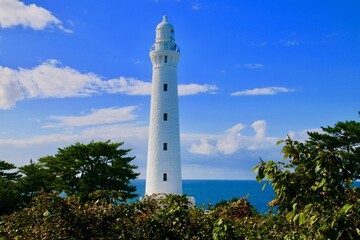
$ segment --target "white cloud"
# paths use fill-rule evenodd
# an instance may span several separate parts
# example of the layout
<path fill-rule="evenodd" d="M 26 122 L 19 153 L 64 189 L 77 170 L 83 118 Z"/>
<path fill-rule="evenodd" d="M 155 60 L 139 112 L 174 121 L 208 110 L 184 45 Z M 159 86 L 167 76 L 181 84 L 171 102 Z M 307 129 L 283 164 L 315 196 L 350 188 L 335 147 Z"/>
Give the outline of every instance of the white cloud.
<path fill-rule="evenodd" d="M 195 143 L 192 143 L 191 147 L 189 150 L 189 152 L 198 154 L 209 155 L 213 154 L 217 152 L 216 147 L 211 145 L 207 139 L 201 138 L 199 144 L 194 142 Z"/>
<path fill-rule="evenodd" d="M 241 124 L 237 124 L 226 131 L 226 133 L 220 136 L 220 137 L 216 143 L 216 147 L 219 152 L 225 154 L 231 154 L 235 152 L 239 149 L 242 142 L 243 137 L 244 138 L 241 134 L 241 130 L 245 129 L 245 125 Z"/>
<path fill-rule="evenodd" d="M 147 82 L 131 78 L 120 77 L 119 79 L 110 80 L 105 84 L 106 92 L 111 93 L 122 93 L 128 95 L 151 95 L 151 82 Z M 217 88 L 215 85 L 211 85 L 205 84 L 203 85 L 191 83 L 192 84 L 182 84 L 178 86 L 178 92 L 179 96 L 195 95 L 201 93 L 209 93 L 211 94 L 216 93 Z"/>
<path fill-rule="evenodd" d="M 256 134 L 255 133 L 255 138 L 260 139 L 262 139 L 266 137 L 266 122 L 263 120 L 258 120 L 260 121 L 255 121 L 252 125 L 252 127 L 254 130 Z"/>
<path fill-rule="evenodd" d="M 52 98 L 83 97 L 103 93 L 110 94 L 119 93 L 129 95 L 151 95 L 151 83 L 131 78 L 119 77 L 118 79 L 102 80 L 99 76 L 94 73 L 82 73 L 75 69 L 66 66 L 62 66 L 58 60 L 48 60 L 31 69 L 20 68 L 16 70 L 0 66 L 0 109 L 9 109 L 16 105 L 16 101 L 35 98 Z M 218 88 L 214 85 L 210 85 L 188 84 L 186 85 L 179 85 L 179 95 L 192 95 L 200 93 L 214 93 Z"/>
<path fill-rule="evenodd" d="M 43 156 L 56 154 L 58 148 L 62 148 L 78 142 L 87 143 L 91 141 L 105 141 L 109 139 L 113 142 L 125 142 L 124 148 L 131 148 L 130 156 L 136 156 L 134 164 L 138 166 L 143 178 L 145 177 L 148 134 L 148 126 L 141 122 L 138 122 L 135 115 L 131 120 L 133 105 L 123 109 L 126 116 L 130 116 L 128 121 L 124 122 L 106 121 L 106 118 L 102 118 L 97 114 L 102 111 L 113 119 L 112 113 L 117 113 L 116 108 L 102 109 L 94 110 L 89 114 L 82 116 L 64 116 L 60 118 L 55 117 L 56 123 L 59 127 L 65 127 L 56 133 L 37 135 L 26 138 L 12 138 L 0 139 L 0 147 L 1 159 L 11 162 L 19 166 L 27 164 L 30 159 L 35 160 Z M 267 159 L 280 157 L 279 152 L 279 148 L 276 144 L 279 138 L 266 135 L 266 123 L 263 119 L 255 122 L 249 127 L 239 123 L 219 134 L 181 134 L 181 140 L 183 151 L 183 177 L 189 178 L 252 179 L 254 174 L 250 170 L 256 163 L 260 155 L 266 156 Z M 70 131 L 65 128 L 69 126 L 81 126 L 81 128 L 74 128 Z M 301 134 L 301 132 L 289 132 L 291 136 Z M 253 129 L 254 133 L 243 134 L 249 132 L 249 128 Z M 81 123 L 77 125 L 75 121 L 80 121 Z M 50 132 L 54 132 L 52 128 Z"/>
<path fill-rule="evenodd" d="M 195 10 L 200 10 L 200 3 L 196 1 L 193 1 L 192 4 L 192 9 Z"/>
<path fill-rule="evenodd" d="M 108 124 L 112 124 L 122 122 L 130 121 L 136 119 L 137 115 L 134 114 L 135 109 L 136 111 L 137 106 L 129 106 L 120 108 L 116 107 L 99 109 L 92 109 L 90 113 L 82 116 L 55 116 L 49 117 L 54 120 L 58 122 L 54 124 L 48 124 L 44 126 L 44 128 L 57 127 L 79 127 L 93 125 Z"/>
<path fill-rule="evenodd" d="M 147 145 L 148 126 L 143 125 L 143 123 L 138 123 L 133 121 L 128 123 L 111 124 L 97 125 L 90 128 L 91 123 L 82 125 L 80 124 L 75 126 L 84 126 L 87 128 L 70 131 L 66 131 L 53 134 L 36 135 L 28 138 L 19 139 L 13 138 L 0 139 L 0 150 L 10 147 L 15 148 L 30 148 L 38 146 L 43 147 L 47 145 L 56 145 L 55 151 L 60 146 L 67 144 L 72 144 L 76 142 L 88 142 L 93 140 L 98 141 L 102 141 L 110 139 L 113 141 L 123 141 L 137 147 L 139 145 L 143 147 Z M 65 122 L 62 126 L 66 127 L 74 123 L 72 122 Z M 97 120 L 98 118 L 95 113 L 92 121 Z M 69 119 L 75 120 L 76 117 L 71 117 L 70 115 Z M 89 120 L 92 117 L 88 117 Z"/>
<path fill-rule="evenodd" d="M 0 75 L 1 79 L 0 84 L 0 89 L 4 89 L 0 93 L 0 109 L 8 109 L 14 106 L 18 100 L 36 98 L 47 98 L 51 97 L 56 98 L 73 97 L 88 96 L 97 93 L 99 85 L 101 86 L 101 80 L 99 77 L 92 73 L 83 74 L 72 68 L 59 66 L 58 60 L 49 60 L 32 69 L 23 69 L 15 70 L 0 66 Z"/>
<path fill-rule="evenodd" d="M 281 43 L 286 46 L 295 46 L 299 45 L 299 42 L 292 40 L 280 40 Z"/>
<path fill-rule="evenodd" d="M 262 64 L 257 63 L 253 64 L 244 64 L 236 65 L 236 67 L 241 67 L 251 69 L 257 69 L 262 68 L 265 66 Z"/>
<path fill-rule="evenodd" d="M 307 140 L 309 138 L 308 133 L 309 132 L 316 132 L 323 133 L 323 130 L 320 128 L 315 128 L 311 129 L 307 129 L 299 131 L 289 131 L 289 133 L 287 134 L 292 140 L 303 141 Z"/>
<path fill-rule="evenodd" d="M 21 25 L 19 26 L 27 27 L 31 28 L 35 30 L 43 30 L 50 26 L 55 26 L 64 31 L 69 33 L 72 30 L 65 29 L 62 25 L 61 21 L 54 16 L 47 10 L 34 4 L 26 5 L 22 2 L 18 0 L 0 0 L 0 28 L 8 28 Z"/>
<path fill-rule="evenodd" d="M 265 88 L 259 88 L 249 89 L 232 93 L 231 92 L 231 96 L 247 96 L 264 95 L 275 95 L 279 93 L 290 92 L 296 91 L 293 89 L 291 89 L 283 87 L 267 87 Z"/>
<path fill-rule="evenodd" d="M 8 109 L 15 105 L 16 102 L 24 98 L 23 93 L 25 89 L 20 85 L 13 75 L 13 71 L 11 69 L 2 67 L 0 65 L 0 109 Z"/>
<path fill-rule="evenodd" d="M 0 147 L 1 159 L 15 164 L 18 166 L 28 164 L 30 159 L 36 160 L 41 157 L 48 155 L 55 155 L 58 149 L 68 146 L 77 142 L 88 143 L 93 140 L 96 141 L 106 141 L 110 139 L 113 142 L 125 142 L 124 148 L 129 148 L 133 150 L 129 154 L 136 157 L 134 164 L 141 167 L 145 166 L 146 158 L 146 149 L 147 143 L 148 127 L 138 124 L 128 124 L 116 124 L 101 126 L 87 128 L 81 131 L 67 132 L 69 131 L 52 134 L 37 135 L 28 138 L 18 139 L 0 139 Z"/>
<path fill-rule="evenodd" d="M 104 80 L 104 90 L 108 93 L 120 93 L 128 95 L 150 95 L 151 93 L 151 82 L 147 82 L 131 78 L 120 77 L 119 79 L 114 79 L 106 81 L 106 83 Z"/>
<path fill-rule="evenodd" d="M 178 86 L 178 94 L 181 96 L 189 95 L 193 95 L 201 93 L 209 93 L 214 94 L 218 88 L 214 85 L 210 85 L 206 84 L 202 85 L 198 84 L 193 84 L 193 83 L 191 84 L 183 84 Z"/>
<path fill-rule="evenodd" d="M 266 121 L 262 120 L 259 120 L 254 122 L 251 126 L 256 133 L 252 136 L 247 136 L 240 133 L 247 127 L 240 123 L 226 130 L 225 133 L 214 136 L 215 135 L 198 135 L 198 140 L 191 145 L 189 152 L 197 154 L 209 155 L 216 154 L 223 154 L 227 155 L 236 153 L 240 150 L 255 150 L 273 148 L 276 146 L 276 143 L 279 139 L 276 137 L 272 137 L 266 136 Z M 191 139 L 188 135 L 187 139 L 188 141 Z M 196 139 L 196 135 L 194 139 L 192 140 Z"/>
<path fill-rule="evenodd" d="M 266 43 L 268 42 L 264 41 L 260 43 L 259 46 L 263 47 L 264 46 L 268 44 Z"/>

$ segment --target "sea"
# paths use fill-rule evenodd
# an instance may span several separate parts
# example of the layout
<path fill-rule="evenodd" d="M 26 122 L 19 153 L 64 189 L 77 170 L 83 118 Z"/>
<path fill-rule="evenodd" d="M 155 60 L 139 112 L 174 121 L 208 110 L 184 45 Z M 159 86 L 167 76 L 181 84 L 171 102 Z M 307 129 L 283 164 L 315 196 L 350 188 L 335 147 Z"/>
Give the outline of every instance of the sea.
<path fill-rule="evenodd" d="M 183 194 L 194 197 L 196 205 L 205 209 L 212 205 L 213 206 L 217 203 L 223 200 L 229 200 L 236 198 L 246 197 L 254 208 L 255 207 L 258 212 L 263 213 L 267 212 L 272 208 L 267 206 L 267 203 L 274 199 L 275 194 L 270 184 L 269 184 L 262 190 L 263 186 L 265 182 L 258 183 L 256 180 L 183 180 Z M 137 193 L 139 197 L 144 196 L 145 190 L 145 179 L 139 179 L 132 181 L 132 184 L 137 187 Z"/>

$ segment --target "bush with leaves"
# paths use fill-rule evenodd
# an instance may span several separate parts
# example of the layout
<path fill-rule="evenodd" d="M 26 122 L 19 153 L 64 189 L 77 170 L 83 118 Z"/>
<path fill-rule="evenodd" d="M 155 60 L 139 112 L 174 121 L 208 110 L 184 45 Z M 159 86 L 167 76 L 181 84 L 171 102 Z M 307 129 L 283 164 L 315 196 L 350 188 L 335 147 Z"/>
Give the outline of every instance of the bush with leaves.
<path fill-rule="evenodd" d="M 54 194 L 45 194 L 34 198 L 32 203 L 28 206 L 2 219 L 0 223 L 0 236 L 3 236 L 3 239 L 71 239 L 71 236 L 74 235 L 73 220 L 74 218 L 72 210 L 67 203 L 68 200 L 66 200 Z"/>
<path fill-rule="evenodd" d="M 259 214 L 254 207 L 250 204 L 246 198 L 241 198 L 237 199 L 235 198 L 229 201 L 222 201 L 217 204 L 212 211 L 212 214 L 214 218 L 213 229 L 213 239 L 299 239 L 299 228 L 295 225 L 286 221 L 286 218 L 281 215 L 276 215 L 271 212 L 265 215 Z"/>
<path fill-rule="evenodd" d="M 309 133 L 309 139 L 304 142 L 294 141 L 289 138 L 278 143 L 286 143 L 282 150 L 284 157 L 284 161 L 280 162 L 269 161 L 260 163 L 255 169 L 258 171 L 257 180 L 260 181 L 264 179 L 270 180 L 277 197 L 270 204 L 278 205 L 280 213 L 286 214 L 288 220 L 307 230 L 302 237 L 307 238 L 344 239 L 355 239 L 360 237 L 360 212 L 359 201 L 360 193 L 359 189 L 351 184 L 355 181 L 360 179 L 360 123 L 353 121 L 348 122 L 339 122 L 333 127 L 322 128 L 323 133 Z"/>
<path fill-rule="evenodd" d="M 128 203 L 121 202 L 120 192 L 104 191 L 96 191 L 90 195 L 87 202 L 82 202 L 79 197 L 74 196 L 66 198 L 62 198 L 55 194 L 46 193 L 34 198 L 30 205 L 0 220 L 0 239 L 110 239 L 191 239 L 195 240 L 222 239 L 287 239 L 298 239 L 298 227 L 286 221 L 283 215 L 272 215 L 264 216 L 251 213 L 250 204 L 243 198 L 217 207 L 210 211 L 191 205 L 185 195 L 163 195 L 159 197 L 146 197 L 139 201 Z"/>
<path fill-rule="evenodd" d="M 190 203 L 188 197 L 185 195 L 162 194 L 158 195 L 146 196 L 139 201 L 129 204 L 130 209 L 131 207 L 132 216 L 128 213 L 125 219 L 119 219 L 119 221 L 128 221 L 127 226 L 132 226 L 132 239 L 209 239 L 211 235 L 211 219 L 206 215 L 204 210 L 198 208 Z M 127 234 L 124 225 L 119 224 L 116 230 L 121 231 L 125 239 L 127 239 L 125 234 Z"/>

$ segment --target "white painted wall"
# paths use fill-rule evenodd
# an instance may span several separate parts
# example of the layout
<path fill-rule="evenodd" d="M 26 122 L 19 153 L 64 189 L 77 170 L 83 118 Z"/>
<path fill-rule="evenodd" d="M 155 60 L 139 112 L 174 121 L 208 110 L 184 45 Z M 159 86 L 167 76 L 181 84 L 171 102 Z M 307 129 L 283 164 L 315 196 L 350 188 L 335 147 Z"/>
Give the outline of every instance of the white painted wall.
<path fill-rule="evenodd" d="M 156 27 L 156 38 L 154 46 L 150 53 L 151 60 L 153 66 L 150 123 L 147 167 L 146 186 L 146 195 L 150 195 L 154 193 L 182 193 L 181 163 L 180 150 L 179 119 L 178 105 L 177 74 L 177 66 L 180 56 L 180 52 L 175 42 L 173 26 L 167 22 L 167 18 L 164 16 L 163 21 Z M 164 113 L 167 113 L 167 121 L 164 121 Z M 162 149 L 165 142 L 167 145 L 167 150 Z M 164 84 L 167 84 L 167 91 L 164 91 Z M 164 181 L 164 174 L 168 175 L 166 181 Z M 165 56 L 167 56 L 167 62 L 165 62 Z"/>

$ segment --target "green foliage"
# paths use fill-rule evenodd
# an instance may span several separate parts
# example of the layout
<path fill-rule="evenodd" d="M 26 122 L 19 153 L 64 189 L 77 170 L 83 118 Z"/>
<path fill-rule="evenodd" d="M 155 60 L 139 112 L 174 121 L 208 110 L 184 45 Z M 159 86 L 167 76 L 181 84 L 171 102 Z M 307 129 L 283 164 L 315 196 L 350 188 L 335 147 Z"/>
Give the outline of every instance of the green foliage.
<path fill-rule="evenodd" d="M 55 174 L 51 173 L 49 170 L 44 168 L 43 164 L 39 163 L 34 163 L 31 159 L 30 164 L 20 167 L 19 168 L 19 172 L 22 176 L 18 181 L 18 187 L 22 193 L 23 199 L 25 203 L 29 203 L 32 198 L 42 193 L 51 193 L 53 190 L 52 184 L 55 179 Z"/>
<path fill-rule="evenodd" d="M 129 164 L 133 157 L 126 157 L 129 150 L 118 150 L 122 143 L 104 143 L 76 144 L 60 150 L 57 155 L 42 158 L 39 163 L 32 163 L 20 168 L 18 173 L 13 165 L 0 160 L 0 206 L 1 214 L 9 214 L 0 217 L 0 239 L 163 239 L 345 239 L 358 239 L 360 235 L 360 190 L 351 184 L 359 179 L 360 122 L 340 122 L 333 127 L 323 128 L 323 133 L 309 133 L 309 139 L 302 143 L 289 138 L 279 143 L 285 143 L 282 151 L 284 159 L 278 162 L 272 161 L 262 162 L 254 168 L 258 171 L 256 179 L 260 182 L 265 179 L 270 181 L 277 197 L 269 205 L 278 207 L 278 214 L 259 215 L 246 198 L 223 201 L 208 210 L 193 206 L 186 195 L 160 195 L 146 196 L 142 200 L 127 204 L 125 200 L 133 196 L 134 188 L 128 182 L 138 176 L 133 171 L 136 167 Z M 59 197 L 59 191 L 66 191 L 69 197 L 65 198 Z M 31 197 L 33 201 L 25 207 L 21 208 Z"/>
<path fill-rule="evenodd" d="M 257 180 L 260 181 L 264 179 L 270 180 L 277 197 L 269 204 L 278 205 L 280 213 L 285 213 L 288 220 L 308 230 L 303 237 L 333 239 L 354 239 L 359 237 L 360 216 L 359 201 L 360 193 L 359 189 L 351 185 L 355 180 L 359 180 L 360 162 L 360 122 L 339 122 L 333 127 L 322 128 L 324 133 L 309 133 L 309 139 L 304 142 L 293 141 L 289 138 L 278 143 L 286 143 L 282 150 L 285 161 L 279 162 L 270 161 L 261 163 L 254 168 L 258 171 Z"/>
<path fill-rule="evenodd" d="M 8 163 L 2 160 L 0 160 L 0 178 L 5 179 L 3 180 L 11 181 L 16 180 L 19 176 L 17 172 L 15 171 L 16 167 L 14 164 Z"/>
<path fill-rule="evenodd" d="M 31 160 L 29 164 L 16 169 L 15 165 L 4 161 L 0 161 L 0 215 L 9 214 L 18 209 L 27 205 L 35 197 L 45 193 L 58 193 L 64 192 L 69 196 L 79 196 L 81 201 L 85 202 L 93 199 L 95 191 L 98 198 L 109 197 L 118 201 L 125 201 L 136 196 L 135 192 L 136 188 L 130 184 L 130 181 L 136 178 L 139 174 L 134 172 L 137 167 L 129 163 L 135 158 L 126 156 L 131 149 L 119 149 L 124 143 L 113 143 L 108 142 L 91 142 L 87 145 L 78 143 L 59 150 L 55 156 L 47 156 L 39 159 L 39 163 L 35 163 Z"/>
<path fill-rule="evenodd" d="M 18 171 L 15 171 L 16 167 L 13 164 L 0 160 L 0 215 L 7 214 L 11 213 L 17 209 L 22 205 L 21 194 L 17 186 L 16 181 L 19 177 Z"/>
<path fill-rule="evenodd" d="M 257 213 L 256 209 L 252 206 L 246 198 L 241 198 L 239 199 L 235 198 L 231 199 L 233 200 L 227 201 L 222 201 L 215 205 L 214 212 L 215 215 L 220 216 L 226 216 L 235 220 L 244 217 L 250 217 L 256 215 Z"/>
<path fill-rule="evenodd" d="M 204 224 L 209 225 L 211 223 L 204 221 L 207 219 L 201 218 L 199 222 L 197 217 L 201 210 L 191 206 L 191 204 L 186 195 L 153 195 L 149 197 L 144 197 L 141 201 L 137 202 L 132 205 L 135 211 L 139 213 L 134 222 L 137 229 L 137 234 L 133 235 L 135 239 L 207 239 L 203 236 L 209 236 L 211 229 L 204 227 Z"/>
<path fill-rule="evenodd" d="M 13 181 L 9 181 L 2 178 L 0 178 L 0 217 L 5 214 L 9 214 L 18 209 L 22 206 L 22 199 L 21 194 L 16 185 Z"/>
<path fill-rule="evenodd" d="M 73 227 L 73 215 L 71 210 L 67 204 L 66 200 L 54 194 L 47 194 L 36 197 L 31 205 L 20 210 L 8 216 L 3 218 L 0 227 L 0 235 L 4 237 L 3 239 L 68 239 L 74 231 Z"/>
<path fill-rule="evenodd" d="M 130 184 L 130 180 L 134 179 L 140 174 L 133 172 L 137 167 L 129 163 L 135 158 L 126 156 L 130 149 L 118 149 L 124 143 L 96 142 L 91 141 L 88 145 L 77 143 L 62 149 L 58 149 L 58 153 L 54 156 L 47 156 L 39 159 L 39 161 L 48 172 L 54 175 L 52 184 L 52 188 L 60 192 L 64 191 L 68 196 L 77 195 L 84 201 L 88 200 L 89 194 L 97 190 L 122 190 L 122 195 L 125 199 L 136 197 L 136 188 Z"/>
<path fill-rule="evenodd" d="M 192 239 L 196 240 L 221 239 L 299 239 L 297 226 L 286 221 L 285 217 L 274 215 L 263 216 L 258 214 L 254 215 L 250 212 L 249 204 L 245 198 L 215 208 L 211 211 L 202 209 L 192 205 L 186 195 L 157 195 L 146 197 L 136 202 L 119 204 L 112 194 L 106 195 L 107 192 L 99 192 L 92 193 L 88 202 L 82 202 L 78 196 L 62 198 L 55 194 L 45 193 L 35 197 L 29 206 L 3 218 L 0 222 L 0 235 L 5 239 L 139 239 Z M 102 195 L 100 199 L 97 194 Z"/>

